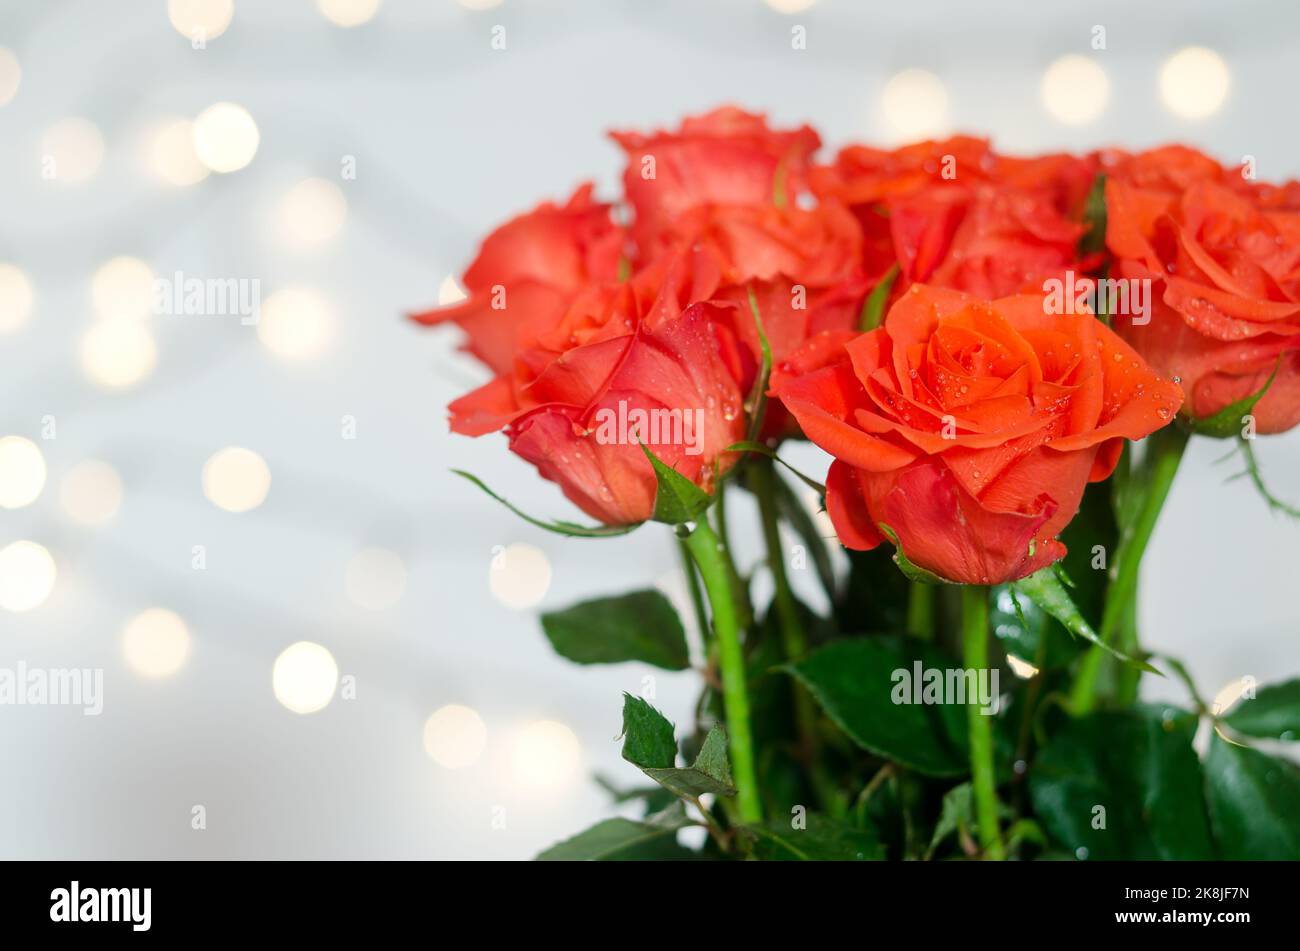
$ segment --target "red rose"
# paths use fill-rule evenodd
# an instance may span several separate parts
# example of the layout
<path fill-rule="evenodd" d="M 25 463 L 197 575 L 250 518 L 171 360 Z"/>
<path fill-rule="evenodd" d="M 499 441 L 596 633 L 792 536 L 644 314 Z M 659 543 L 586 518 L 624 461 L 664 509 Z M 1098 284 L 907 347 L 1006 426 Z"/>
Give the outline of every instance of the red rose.
<path fill-rule="evenodd" d="M 653 243 L 663 230 L 673 228 L 678 216 L 698 206 L 712 204 L 743 206 L 772 204 L 778 190 L 793 195 L 801 188 L 811 154 L 820 146 L 820 138 L 808 125 L 789 130 L 770 129 L 764 116 L 725 106 L 702 116 L 685 119 L 677 132 L 660 131 L 647 135 L 635 132 L 615 132 L 610 135 L 624 150 L 629 161 L 624 176 L 625 193 L 636 214 L 633 235 L 641 248 Z"/>
<path fill-rule="evenodd" d="M 819 196 L 837 198 L 851 207 L 862 225 L 866 252 L 864 265 L 868 274 L 879 278 L 897 263 L 902 277 L 893 290 L 896 299 L 915 281 L 967 291 L 987 298 L 1040 289 L 1046 278 L 1059 277 L 1067 270 L 1087 271 L 1098 262 L 1078 260 L 1077 246 L 1083 233 L 1083 206 L 1096 174 L 1096 160 L 1063 155 L 1024 159 L 996 155 L 985 140 L 957 136 L 945 141 L 919 143 L 889 152 L 855 145 L 840 152 L 834 164 L 814 169 L 811 183 Z"/>
<path fill-rule="evenodd" d="M 813 441 L 836 457 L 827 478 L 827 508 L 843 545 L 866 550 L 884 541 L 881 525 L 890 527 L 911 562 L 953 582 L 988 585 L 1021 578 L 1064 556 L 1065 548 L 1055 537 L 1076 513 L 1085 484 L 1108 477 L 1126 439 L 1138 439 L 1167 424 L 1182 402 L 1178 387 L 1156 375 L 1127 344 L 1089 314 L 1048 314 L 1042 295 L 1021 295 L 988 302 L 954 291 L 915 285 L 891 309 L 881 327 L 864 335 L 823 334 L 777 369 L 771 387 Z"/>
<path fill-rule="evenodd" d="M 625 237 L 610 217 L 610 206 L 592 201 L 592 184 L 583 184 L 562 207 L 549 202 L 500 226 L 485 239 L 478 255 L 462 277 L 469 298 L 461 304 L 411 315 L 417 322 L 433 325 L 448 321 L 456 322 L 468 335 L 466 349 L 498 373 L 510 372 L 517 343 L 536 337 L 557 322 L 581 289 L 593 282 L 616 280 Z"/>
<path fill-rule="evenodd" d="M 1253 410 L 1258 433 L 1276 433 L 1300 423 L 1300 212 L 1295 186 L 1256 186 L 1191 149 L 1172 147 L 1114 161 L 1107 180 L 1107 244 L 1114 257 L 1112 275 L 1131 280 L 1150 280 L 1153 305 L 1148 315 L 1114 317 L 1115 328 L 1158 369 L 1180 381 L 1187 398 L 1187 413 L 1203 419 L 1260 390 L 1277 367 L 1277 377 Z"/>
<path fill-rule="evenodd" d="M 642 522 L 653 513 L 657 478 L 638 443 L 645 442 L 662 462 L 711 492 L 715 476 L 735 460 L 722 450 L 745 437 L 741 391 L 723 359 L 708 304 L 695 304 L 674 317 L 567 351 L 548 366 L 528 388 L 535 407 L 517 416 L 507 428 L 511 450 L 536 465 L 541 476 L 559 484 L 568 498 L 593 517 L 609 525 Z"/>
<path fill-rule="evenodd" d="M 645 521 L 652 513 L 657 481 L 639 445 L 642 441 L 664 462 L 708 491 L 716 474 L 731 466 L 736 457 L 721 450 L 745 437 L 744 393 L 738 380 L 754 374 L 748 355 L 731 334 L 732 317 L 718 313 L 731 305 L 696 303 L 716 282 L 706 267 L 685 256 L 664 259 L 627 282 L 591 286 L 582 291 L 555 325 L 516 349 L 512 370 L 455 401 L 449 406 L 451 429 L 470 436 L 505 430 L 512 450 L 529 461 L 584 511 L 608 525 Z"/>

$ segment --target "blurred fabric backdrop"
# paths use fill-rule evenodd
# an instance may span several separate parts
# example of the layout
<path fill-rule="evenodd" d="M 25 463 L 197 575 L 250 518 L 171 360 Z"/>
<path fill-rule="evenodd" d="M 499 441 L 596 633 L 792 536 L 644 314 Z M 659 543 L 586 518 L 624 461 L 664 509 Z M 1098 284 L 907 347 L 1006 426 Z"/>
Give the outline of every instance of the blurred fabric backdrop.
<path fill-rule="evenodd" d="M 486 377 L 456 350 L 457 331 L 415 328 L 401 314 L 456 297 L 455 279 L 491 226 L 590 177 L 612 195 L 621 167 L 605 129 L 662 125 L 728 101 L 769 113 L 777 123 L 813 122 L 831 150 L 851 138 L 890 144 L 946 130 L 986 134 L 1008 151 L 1190 142 L 1231 163 L 1254 155 L 1262 179 L 1300 176 L 1300 129 L 1293 120 L 1298 6 L 1292 2 L 1065 3 L 811 0 L 260 0 L 132 0 L 3 0 L 0 24 L 0 437 L 0 514 L 0 667 L 103 668 L 103 715 L 57 706 L 0 706 L 0 856 L 7 858 L 291 857 L 522 858 L 614 811 L 593 772 L 633 786 L 636 772 L 619 761 L 620 691 L 643 692 L 648 667 L 579 668 L 555 656 L 539 630 L 536 610 L 653 582 L 681 597 L 669 531 L 652 526 L 615 541 L 565 540 L 531 528 L 447 471 L 468 468 L 530 512 L 572 518 L 575 510 L 494 437 L 472 440 L 447 434 L 444 404 Z M 1148 646 L 1182 655 L 1207 694 L 1245 673 L 1272 680 L 1300 674 L 1300 599 L 1295 598 L 1300 528 L 1272 515 L 1247 483 L 1214 462 L 1225 447 L 1195 439 L 1147 558 L 1141 617 Z M 174 275 L 259 282 L 262 319 L 150 315 L 141 290 Z M 1275 492 L 1300 500 L 1300 433 L 1256 443 Z M 689 719 L 698 677 L 657 673 L 654 701 L 679 721 Z M 1148 680 L 1147 696 L 1183 700 L 1178 684 Z M 816 451 L 803 446 L 794 459 L 824 472 Z M 738 540 L 753 563 L 757 539 Z"/>

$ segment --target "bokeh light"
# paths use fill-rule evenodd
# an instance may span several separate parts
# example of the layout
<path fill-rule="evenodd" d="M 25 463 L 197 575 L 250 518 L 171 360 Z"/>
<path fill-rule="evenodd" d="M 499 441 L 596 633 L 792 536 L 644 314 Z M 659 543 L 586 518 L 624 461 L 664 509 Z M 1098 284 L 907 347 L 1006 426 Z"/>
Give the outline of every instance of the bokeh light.
<path fill-rule="evenodd" d="M 8 48 L 0 47 L 0 107 L 7 105 L 17 94 L 21 81 L 22 72 L 20 64 L 16 56 Z"/>
<path fill-rule="evenodd" d="M 83 118 L 72 117 L 60 121 L 49 127 L 42 136 L 41 142 L 43 174 L 55 181 L 67 184 L 81 184 L 91 179 L 98 170 L 104 157 L 105 147 L 102 135 L 94 124 Z"/>
<path fill-rule="evenodd" d="M 766 4 L 772 9 L 780 13 L 791 15 L 803 12 L 809 9 L 815 4 L 815 0 L 765 0 Z"/>
<path fill-rule="evenodd" d="M 38 498 L 45 484 L 47 471 L 43 455 L 35 443 L 23 437 L 10 435 L 0 438 L 0 508 L 13 509 L 24 507 Z"/>
<path fill-rule="evenodd" d="M 272 684 L 275 697 L 285 707 L 294 713 L 307 714 L 317 712 L 329 704 L 332 699 L 337 685 L 339 673 L 334 657 L 324 646 L 308 641 L 299 641 L 286 648 L 275 660 L 272 673 Z"/>
<path fill-rule="evenodd" d="M 361 25 L 373 19 L 381 4 L 381 0 L 316 0 L 317 8 L 324 17 L 337 26 L 349 28 Z"/>
<path fill-rule="evenodd" d="M 31 315 L 34 297 L 32 286 L 24 272 L 16 266 L 5 262 L 0 262 L 0 334 L 13 333 L 25 326 Z"/>
<path fill-rule="evenodd" d="M 125 626 L 122 639 L 123 650 L 129 667 L 142 676 L 153 679 L 171 676 L 182 667 L 190 651 L 190 634 L 183 620 L 174 611 L 154 606 L 132 618 Z"/>
<path fill-rule="evenodd" d="M 535 607 L 545 596 L 551 583 L 552 569 L 547 555 L 535 546 L 524 543 L 514 543 L 493 554 L 489 570 L 489 585 L 492 596 L 500 603 L 515 610 L 526 610 Z"/>
<path fill-rule="evenodd" d="M 1105 72 L 1097 62 L 1084 56 L 1070 54 L 1055 60 L 1044 73 L 1040 91 L 1045 108 L 1056 120 L 1066 124 L 1083 124 L 1097 119 L 1104 111 L 1109 97 L 1109 81 Z"/>
<path fill-rule="evenodd" d="M 907 140 L 940 136 L 947 132 L 949 103 L 947 92 L 941 80 L 932 73 L 918 69 L 908 69 L 895 74 L 887 83 L 882 94 L 882 112 L 890 132 L 897 138 Z"/>
<path fill-rule="evenodd" d="M 487 731 L 483 720 L 475 710 L 463 705 L 451 704 L 442 707 L 429 717 L 425 724 L 423 732 L 423 745 L 426 752 L 438 764 L 448 769 L 461 769 L 472 765 L 479 760 L 486 745 Z"/>
<path fill-rule="evenodd" d="M 93 526 L 104 524 L 115 516 L 120 507 L 123 496 L 123 483 L 116 469 L 108 463 L 100 460 L 88 459 L 77 464 L 65 474 L 60 487 L 60 504 L 66 515 L 76 523 Z"/>
<path fill-rule="evenodd" d="M 563 724 L 552 720 L 543 720 L 529 724 L 518 733 L 514 746 L 512 760 L 512 771 L 516 781 L 535 791 L 553 790 L 568 784 L 579 778 L 581 753 L 580 743 L 571 729 Z"/>
<path fill-rule="evenodd" d="M 169 19 L 173 27 L 183 36 L 192 41 L 197 40 L 204 41 L 214 39 L 222 35 L 228 27 L 233 17 L 233 0 L 168 0 L 167 5 Z"/>
<path fill-rule="evenodd" d="M 1253 684 L 1252 680 L 1248 678 L 1238 678 L 1231 681 L 1219 690 L 1211 704 L 1210 711 L 1214 716 L 1223 716 L 1246 694 Z"/>
<path fill-rule="evenodd" d="M 280 201 L 276 209 L 277 229 L 284 243 L 291 248 L 300 249 L 313 247 L 332 240 L 340 233 L 347 217 L 347 201 L 342 190 L 337 184 L 321 178 L 308 178 L 291 188 Z"/>
<path fill-rule="evenodd" d="M 57 571 L 53 556 L 42 546 L 29 540 L 18 540 L 0 549 L 0 608 L 17 613 L 29 611 L 44 603 L 54 587 Z"/>
<path fill-rule="evenodd" d="M 152 335 L 142 323 L 128 319 L 105 319 L 96 323 L 83 336 L 80 349 L 81 366 L 89 379 L 102 388 L 113 390 L 124 390 L 137 385 L 151 374 L 157 363 L 157 349 Z"/>
<path fill-rule="evenodd" d="M 215 453 L 205 462 L 202 472 L 202 485 L 204 494 L 214 505 L 229 512 L 240 513 L 255 509 L 264 502 L 271 484 L 271 473 L 264 459 L 254 451 L 241 447 L 227 447 Z"/>
<path fill-rule="evenodd" d="M 263 302 L 257 328 L 258 338 L 276 357 L 293 362 L 303 362 L 318 358 L 328 349 L 334 337 L 335 321 L 332 308 L 328 300 L 319 292 L 307 287 L 290 287 L 276 292 Z"/>
<path fill-rule="evenodd" d="M 192 132 L 195 152 L 202 163 L 216 173 L 229 173 L 244 168 L 252 161 L 260 143 L 260 133 L 251 115 L 243 107 L 227 102 L 219 102 L 207 108 L 195 119 Z"/>
<path fill-rule="evenodd" d="M 118 256 L 101 265 L 93 275 L 91 293 L 94 310 L 100 317 L 116 319 L 138 319 L 149 315 L 153 308 L 154 274 L 149 265 L 138 258 L 127 256 Z"/>
<path fill-rule="evenodd" d="M 1164 62 L 1159 75 L 1159 85 L 1162 101 L 1171 112 L 1182 118 L 1197 120 L 1207 118 L 1220 110 L 1227 97 L 1230 85 L 1230 73 L 1226 63 L 1218 53 L 1205 47 L 1191 46 L 1180 50 Z"/>
<path fill-rule="evenodd" d="M 169 185 L 180 187 L 196 184 L 208 177 L 210 170 L 200 159 L 196 151 L 193 120 L 183 118 L 173 118 L 163 122 L 154 129 L 148 144 L 147 161 L 150 171 L 161 181 Z"/>
<path fill-rule="evenodd" d="M 438 302 L 440 306 L 449 306 L 466 300 L 468 296 L 455 277 L 449 274 L 441 282 L 438 291 Z"/>

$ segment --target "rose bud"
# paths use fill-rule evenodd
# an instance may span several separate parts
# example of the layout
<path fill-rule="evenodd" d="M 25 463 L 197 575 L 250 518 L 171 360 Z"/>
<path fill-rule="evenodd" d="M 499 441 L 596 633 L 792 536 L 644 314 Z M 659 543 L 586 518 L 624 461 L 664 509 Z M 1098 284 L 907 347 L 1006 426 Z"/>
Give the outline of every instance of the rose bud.
<path fill-rule="evenodd" d="M 1177 385 L 1158 376 L 1127 344 L 1089 313 L 1049 313 L 1042 295 L 1019 295 L 988 302 L 955 291 L 915 284 L 889 311 L 881 327 L 862 335 L 828 333 L 810 342 L 774 373 L 771 388 L 813 441 L 836 457 L 827 478 L 827 509 L 842 543 L 851 549 L 868 550 L 884 541 L 886 525 L 912 563 L 952 582 L 988 585 L 1022 578 L 1063 557 L 1066 548 L 1055 538 L 1077 512 L 1085 484 L 1107 478 L 1116 465 L 1125 439 L 1140 439 L 1171 422 L 1182 400 Z"/>

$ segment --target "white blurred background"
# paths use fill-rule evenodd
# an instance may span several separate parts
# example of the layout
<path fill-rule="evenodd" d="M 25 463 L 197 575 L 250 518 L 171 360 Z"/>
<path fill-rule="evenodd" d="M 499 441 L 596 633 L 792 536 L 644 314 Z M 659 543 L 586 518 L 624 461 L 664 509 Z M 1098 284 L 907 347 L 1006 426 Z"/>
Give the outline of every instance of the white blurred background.
<path fill-rule="evenodd" d="M 818 128 L 831 149 L 852 138 L 891 143 L 945 130 L 983 133 L 1009 151 L 1189 141 L 1232 164 L 1251 154 L 1265 180 L 1300 176 L 1300 129 L 1293 120 L 1298 7 L 1292 2 L 1065 3 L 811 0 L 382 0 L 56 0 L 0 4 L 0 452 L 0 666 L 103 668 L 103 715 L 58 706 L 0 706 L 0 858 L 299 857 L 525 857 L 613 811 L 591 772 L 638 784 L 618 755 L 620 690 L 642 691 L 649 667 L 577 668 L 551 653 L 535 614 L 592 595 L 659 583 L 680 594 L 669 531 L 653 526 L 616 541 L 565 540 L 531 528 L 447 472 L 466 467 L 530 512 L 574 518 L 573 509 L 492 436 L 475 441 L 447 434 L 444 404 L 485 377 L 456 347 L 457 331 L 417 329 L 400 314 L 456 297 L 455 278 L 493 225 L 590 177 L 611 197 L 621 169 L 605 129 L 658 126 L 729 101 Z M 1182 655 L 1207 694 L 1245 673 L 1265 681 L 1300 674 L 1299 527 L 1272 516 L 1248 484 L 1213 462 L 1225 447 L 1194 440 L 1148 559 L 1141 616 L 1148 646 Z M 175 274 L 260 281 L 263 321 L 253 328 L 232 317 L 152 316 L 140 290 Z M 1300 500 L 1300 434 L 1256 444 L 1276 493 Z M 690 720 L 696 676 L 657 673 L 656 702 L 681 723 Z M 1183 700 L 1177 684 L 1159 683 L 1147 695 Z"/>

